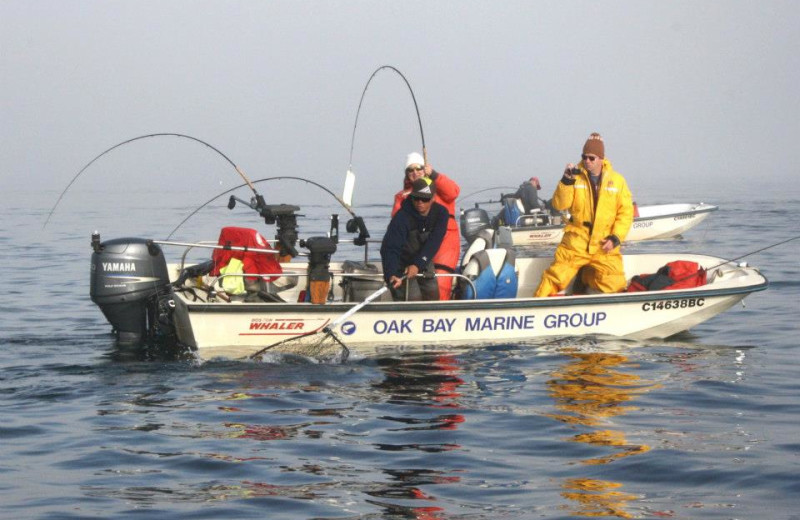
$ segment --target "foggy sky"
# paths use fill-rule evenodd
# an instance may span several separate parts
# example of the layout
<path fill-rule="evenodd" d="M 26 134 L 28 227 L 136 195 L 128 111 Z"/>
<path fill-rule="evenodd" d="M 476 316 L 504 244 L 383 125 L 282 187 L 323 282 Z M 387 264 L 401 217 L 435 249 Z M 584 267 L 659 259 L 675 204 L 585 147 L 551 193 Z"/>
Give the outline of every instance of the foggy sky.
<path fill-rule="evenodd" d="M 103 150 L 132 137 L 157 132 L 178 132 L 198 137 L 222 150 L 253 179 L 278 175 L 300 175 L 340 191 L 348 164 L 356 109 L 367 78 L 381 65 L 394 65 L 408 78 L 418 102 L 430 163 L 460 181 L 463 194 L 489 186 L 515 185 L 533 174 L 551 191 L 567 162 L 578 160 L 583 142 L 592 130 L 604 134 L 607 156 L 628 181 L 640 203 L 713 201 L 715 190 L 751 192 L 763 197 L 790 198 L 800 195 L 796 144 L 800 138 L 800 40 L 798 3 L 790 1 L 453 1 L 413 2 L 339 1 L 73 1 L 0 0 L 0 91 L 2 95 L 0 173 L 4 194 L 33 189 L 45 190 L 40 204 L 47 209 L 79 169 Z M 195 143 L 167 138 L 141 141 L 119 149 L 92 166 L 71 189 L 74 198 L 106 183 L 140 190 L 191 188 L 193 203 L 242 182 L 234 170 L 211 151 Z M 411 97 L 400 77 L 384 70 L 374 79 L 366 95 L 356 131 L 352 166 L 358 177 L 356 203 L 387 203 L 400 187 L 405 154 L 421 148 L 421 137 Z M 306 189 L 293 185 L 288 193 L 304 195 Z"/>

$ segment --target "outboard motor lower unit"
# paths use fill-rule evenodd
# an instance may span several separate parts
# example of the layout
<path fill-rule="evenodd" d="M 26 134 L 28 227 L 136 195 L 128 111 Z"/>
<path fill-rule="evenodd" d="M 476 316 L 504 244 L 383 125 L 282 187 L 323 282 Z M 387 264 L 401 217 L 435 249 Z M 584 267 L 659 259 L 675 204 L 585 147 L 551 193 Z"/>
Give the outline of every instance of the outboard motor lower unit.
<path fill-rule="evenodd" d="M 160 247 L 149 240 L 137 238 L 114 239 L 101 243 L 99 235 L 95 233 L 92 237 L 93 254 L 91 264 L 90 296 L 93 302 L 97 304 L 115 331 L 119 342 L 128 344 L 141 342 L 146 335 L 155 328 L 164 306 L 168 305 L 172 295 L 166 261 Z"/>

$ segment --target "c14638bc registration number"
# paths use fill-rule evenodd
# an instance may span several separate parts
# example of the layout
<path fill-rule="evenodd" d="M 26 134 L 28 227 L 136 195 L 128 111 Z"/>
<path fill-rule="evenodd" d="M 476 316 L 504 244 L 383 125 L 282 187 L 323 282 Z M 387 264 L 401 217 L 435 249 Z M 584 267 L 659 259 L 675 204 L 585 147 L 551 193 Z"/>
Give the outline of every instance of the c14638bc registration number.
<path fill-rule="evenodd" d="M 700 307 L 704 306 L 704 298 L 691 298 L 687 299 L 665 300 L 660 301 L 646 302 L 642 305 L 642 310 L 647 311 L 668 310 L 675 309 Z"/>

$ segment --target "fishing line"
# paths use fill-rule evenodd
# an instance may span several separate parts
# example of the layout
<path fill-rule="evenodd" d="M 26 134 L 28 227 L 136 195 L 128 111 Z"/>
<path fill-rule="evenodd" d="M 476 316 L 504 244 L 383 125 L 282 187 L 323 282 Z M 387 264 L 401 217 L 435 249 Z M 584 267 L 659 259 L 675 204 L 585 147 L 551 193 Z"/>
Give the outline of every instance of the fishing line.
<path fill-rule="evenodd" d="M 349 169 L 352 170 L 352 161 L 355 137 L 360 111 L 368 88 L 373 78 L 381 71 L 385 69 L 389 69 L 397 73 L 403 80 L 407 86 L 413 101 L 418 121 L 422 144 L 423 156 L 425 162 L 427 165 L 427 153 L 422 123 L 416 99 L 412 88 L 406 77 L 396 68 L 390 65 L 385 65 L 376 69 L 369 78 L 364 88 L 359 102 L 351 139 L 351 145 L 349 163 Z"/>
<path fill-rule="evenodd" d="M 264 178 L 254 181 L 253 184 L 275 180 L 295 180 L 308 183 L 318 187 L 332 196 L 341 204 L 348 213 L 355 218 L 357 216 L 350 207 L 342 201 L 343 200 L 325 186 L 313 181 L 301 177 L 287 176 L 278 176 L 276 177 Z M 187 221 L 193 216 L 209 204 L 219 198 L 249 184 L 242 184 L 225 191 L 208 200 L 183 219 L 170 233 L 167 237 L 167 240 Z"/>
<path fill-rule="evenodd" d="M 231 159 L 218 149 L 209 143 L 195 137 L 178 133 L 155 133 L 153 134 L 143 135 L 126 140 L 111 147 L 99 154 L 83 167 L 73 178 L 62 192 L 54 205 L 50 211 L 43 225 L 43 229 L 46 227 L 56 208 L 68 190 L 83 172 L 91 166 L 95 162 L 103 156 L 115 149 L 132 142 L 146 138 L 166 136 L 178 137 L 188 139 L 202 144 L 213 150 L 227 161 L 239 174 L 257 197 L 259 196 L 253 185 L 244 173 Z"/>
<path fill-rule="evenodd" d="M 459 197 L 459 201 L 463 202 L 465 200 L 470 198 L 474 196 L 488 191 L 501 190 L 516 190 L 518 187 L 500 186 L 495 186 L 497 187 L 492 187 L 479 190 L 462 197 Z M 488 201 L 491 202 L 493 201 Z"/>

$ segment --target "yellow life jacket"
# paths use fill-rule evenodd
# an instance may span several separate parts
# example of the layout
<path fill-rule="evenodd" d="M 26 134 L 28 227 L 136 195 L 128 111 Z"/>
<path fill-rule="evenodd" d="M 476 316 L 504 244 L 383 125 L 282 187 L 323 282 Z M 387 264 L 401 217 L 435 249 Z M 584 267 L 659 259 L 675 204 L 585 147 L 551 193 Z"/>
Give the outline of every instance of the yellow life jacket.
<path fill-rule="evenodd" d="M 225 276 L 222 280 L 222 287 L 226 293 L 233 295 L 245 294 L 244 276 Z M 244 273 L 242 261 L 233 257 L 229 262 L 228 265 L 220 269 L 220 275 L 231 275 L 242 274 Z"/>

